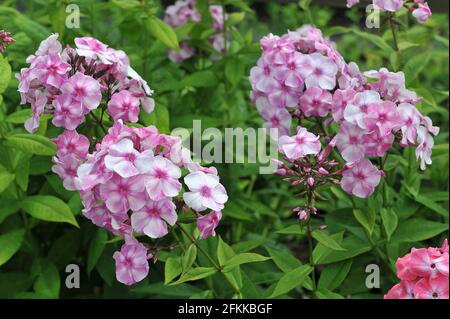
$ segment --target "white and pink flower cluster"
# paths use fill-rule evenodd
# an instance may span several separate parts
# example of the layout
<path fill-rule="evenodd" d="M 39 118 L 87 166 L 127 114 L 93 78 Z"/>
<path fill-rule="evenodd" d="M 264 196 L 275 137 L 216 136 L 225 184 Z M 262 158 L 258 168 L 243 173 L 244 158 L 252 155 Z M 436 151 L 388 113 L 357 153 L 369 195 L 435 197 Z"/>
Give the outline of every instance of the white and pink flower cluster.
<path fill-rule="evenodd" d="M 343 175 L 341 186 L 347 193 L 360 197 L 367 197 L 371 195 L 380 181 L 383 172 L 373 165 L 369 158 L 384 157 L 397 140 L 402 147 L 416 147 L 416 155 L 422 169 L 431 162 L 431 154 L 434 143 L 433 136 L 438 134 L 439 128 L 433 126 L 430 118 L 422 115 L 415 106 L 421 100 L 414 92 L 407 89 L 403 72 L 393 73 L 384 68 L 379 70 L 361 73 L 356 63 L 347 63 L 329 40 L 323 37 L 320 30 L 310 26 L 305 26 L 298 30 L 279 37 L 271 34 L 261 40 L 263 53 L 256 66 L 251 70 L 250 79 L 252 86 L 251 98 L 265 122 L 265 127 L 278 129 L 280 150 L 288 161 L 294 162 L 308 155 L 317 156 L 321 148 L 319 137 L 302 128 L 298 129 L 297 135 L 290 137 L 291 126 L 294 118 L 300 122 L 307 120 L 317 123 L 316 128 L 325 128 L 333 123 L 338 126 L 337 136 L 323 136 L 328 139 L 329 147 L 336 147 L 342 157 L 347 163 L 344 170 L 339 171 Z M 324 129 L 319 134 L 327 135 Z"/>
<path fill-rule="evenodd" d="M 16 41 L 15 40 L 15 39 L 11 37 L 11 33 L 3 30 L 0 30 L 0 53 L 5 51 L 6 50 L 6 46 Z"/>
<path fill-rule="evenodd" d="M 396 12 L 405 7 L 407 10 L 412 11 L 413 16 L 416 18 L 419 23 L 423 23 L 431 17 L 432 13 L 428 3 L 423 0 L 373 0 L 373 5 L 380 10 L 390 12 Z M 359 3 L 361 0 L 347 0 L 347 7 L 350 8 Z"/>
<path fill-rule="evenodd" d="M 137 122 L 141 106 L 148 113 L 152 112 L 154 107 L 154 101 L 151 97 L 152 91 L 147 84 L 130 66 L 128 56 L 122 51 L 113 49 L 96 39 L 91 37 L 75 38 L 76 49 L 67 46 L 64 50 L 58 39 L 58 34 L 53 34 L 41 43 L 35 54 L 28 57 L 27 61 L 31 65 L 21 70 L 16 76 L 20 83 L 19 88 L 22 104 L 31 104 L 33 113 L 32 118 L 26 121 L 25 128 L 30 132 L 35 132 L 39 126 L 42 114 L 53 114 L 52 122 L 55 126 L 73 130 L 83 123 L 89 114 L 100 106 L 115 120 Z M 102 99 L 107 100 L 102 105 Z"/>
<path fill-rule="evenodd" d="M 445 240 L 441 248 L 423 248 L 417 249 L 413 248 L 410 253 L 398 259 L 396 263 L 397 273 L 400 283 L 391 288 L 383 299 L 449 299 L 449 249 L 447 240 Z"/>
<path fill-rule="evenodd" d="M 198 23 L 201 21 L 202 17 L 196 6 L 196 0 L 178 0 L 175 4 L 167 7 L 164 19 L 167 24 L 175 28 L 183 26 L 189 22 Z M 211 45 L 218 52 L 222 52 L 225 48 L 225 40 L 223 32 L 221 32 L 224 28 L 224 18 L 227 19 L 227 15 L 223 11 L 223 7 L 219 5 L 210 5 L 209 8 L 213 24 L 213 29 L 216 34 L 212 35 L 208 38 Z M 194 56 L 196 51 L 195 48 L 185 43 L 190 39 L 187 36 L 180 44 L 180 49 L 178 52 L 174 50 L 170 49 L 168 55 L 171 61 L 175 63 L 179 63 Z"/>
<path fill-rule="evenodd" d="M 133 237 L 133 233 L 142 234 L 152 238 L 163 238 L 168 232 L 168 225 L 173 226 L 178 220 L 177 210 L 181 210 L 185 204 L 198 214 L 198 227 L 202 238 L 215 235 L 215 230 L 221 218 L 221 211 L 228 198 L 225 188 L 221 185 L 216 168 L 206 168 L 191 160 L 189 151 L 182 146 L 180 138 L 160 134 L 155 127 L 139 128 L 125 126 L 122 120 L 118 120 L 99 144 L 95 146 L 95 151 L 89 154 L 89 140 L 75 131 L 66 131 L 56 139 L 58 153 L 54 160 L 53 171 L 59 175 L 67 189 L 80 191 L 84 208 L 82 213 L 96 225 L 125 238 L 125 243 L 121 251 L 116 253 L 117 279 L 121 282 L 129 285 L 141 280 L 148 270 L 145 245 L 140 243 Z M 182 193 L 182 167 L 189 172 L 183 179 L 188 189 Z M 205 215 L 199 213 L 207 210 L 211 212 Z"/>

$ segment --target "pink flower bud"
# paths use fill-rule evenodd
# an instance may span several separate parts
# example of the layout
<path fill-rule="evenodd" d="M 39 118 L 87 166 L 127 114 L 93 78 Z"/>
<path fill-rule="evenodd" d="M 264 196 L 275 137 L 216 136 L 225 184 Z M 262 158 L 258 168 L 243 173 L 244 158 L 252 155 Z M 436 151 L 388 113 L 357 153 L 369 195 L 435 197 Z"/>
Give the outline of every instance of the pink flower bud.
<path fill-rule="evenodd" d="M 296 180 L 291 183 L 292 186 L 296 186 L 302 183 L 303 181 L 303 179 L 299 179 L 301 180 Z"/>
<path fill-rule="evenodd" d="M 320 167 L 318 171 L 319 171 L 320 174 L 325 175 L 329 174 L 329 172 L 325 169 L 322 167 Z"/>
<path fill-rule="evenodd" d="M 386 176 L 386 172 L 385 174 L 384 170 L 380 170 L 381 176 L 384 177 Z"/>
<path fill-rule="evenodd" d="M 305 210 L 301 210 L 303 211 L 300 211 L 298 215 L 299 215 L 299 219 L 303 221 L 307 220 L 308 219 L 308 215 L 306 211 Z"/>
<path fill-rule="evenodd" d="M 286 175 L 286 173 L 287 173 L 285 169 L 277 169 L 274 173 L 274 174 L 284 176 L 282 175 Z"/>
<path fill-rule="evenodd" d="M 315 182 L 314 178 L 310 177 L 308 177 L 307 180 L 307 184 L 311 187 L 313 186 Z"/>

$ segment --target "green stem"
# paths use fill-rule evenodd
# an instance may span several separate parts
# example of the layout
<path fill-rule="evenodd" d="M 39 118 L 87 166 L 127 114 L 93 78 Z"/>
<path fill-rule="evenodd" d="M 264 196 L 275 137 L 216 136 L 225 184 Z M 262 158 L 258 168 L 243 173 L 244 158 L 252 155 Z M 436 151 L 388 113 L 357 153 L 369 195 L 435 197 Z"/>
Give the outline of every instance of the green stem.
<path fill-rule="evenodd" d="M 397 32 L 394 19 L 395 17 L 395 13 L 389 13 L 388 16 L 389 25 L 392 33 L 393 38 L 394 46 L 395 51 L 399 52 L 400 51 L 399 48 L 397 36 Z"/>
<path fill-rule="evenodd" d="M 176 223 L 176 224 L 180 229 L 188 238 L 197 248 L 200 252 L 201 251 L 219 272 L 222 270 L 220 266 L 209 254 L 206 250 L 205 250 L 199 245 L 198 244 L 195 238 L 189 234 L 189 233 L 180 223 Z"/>
<path fill-rule="evenodd" d="M 312 232 L 311 221 L 311 217 L 310 215 L 308 222 L 307 226 L 306 224 L 308 242 L 309 262 L 309 263 L 312 268 L 312 273 L 311 278 L 312 276 L 313 292 L 314 297 L 317 288 L 316 279 L 315 268 L 315 264 L 313 256 L 313 243 Z M 312 206 L 314 202 L 313 194 L 314 190 L 310 188 L 309 187 L 307 197 L 307 201 L 308 207 L 312 207 Z"/>

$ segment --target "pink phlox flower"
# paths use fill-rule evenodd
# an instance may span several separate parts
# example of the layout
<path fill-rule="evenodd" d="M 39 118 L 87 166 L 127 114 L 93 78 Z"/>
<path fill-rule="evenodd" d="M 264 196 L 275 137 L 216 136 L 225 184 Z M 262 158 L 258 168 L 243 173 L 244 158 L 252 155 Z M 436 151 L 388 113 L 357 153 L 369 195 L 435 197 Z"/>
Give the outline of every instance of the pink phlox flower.
<path fill-rule="evenodd" d="M 105 156 L 105 166 L 119 175 L 124 178 L 135 176 L 147 171 L 146 166 L 150 164 L 153 158 L 153 150 L 147 150 L 141 153 L 134 148 L 134 144 L 130 139 L 124 138 L 109 148 L 109 154 Z"/>
<path fill-rule="evenodd" d="M 147 248 L 143 244 L 138 242 L 137 240 L 130 236 L 126 236 L 125 244 L 121 248 L 121 250 L 114 253 L 113 257 L 115 261 L 116 271 L 116 277 L 118 281 L 126 285 L 132 285 L 144 279 L 149 274 L 149 265 L 147 259 Z"/>
<path fill-rule="evenodd" d="M 175 205 L 169 198 L 164 198 L 158 201 L 148 201 L 145 206 L 131 215 L 131 223 L 134 230 L 140 233 L 143 233 L 152 238 L 160 238 L 164 236 L 168 233 L 167 223 L 172 226 L 176 223 L 178 217 L 175 210 Z"/>
<path fill-rule="evenodd" d="M 316 155 L 320 152 L 321 144 L 318 136 L 308 132 L 306 128 L 299 127 L 296 135 L 292 137 L 286 136 L 280 137 L 279 142 L 279 148 L 282 153 L 286 155 L 287 158 L 294 160 L 305 157 L 307 155 Z"/>
<path fill-rule="evenodd" d="M 345 170 L 342 175 L 341 185 L 344 190 L 348 193 L 357 197 L 366 198 L 373 194 L 375 189 L 378 185 L 380 181 L 381 177 L 381 173 L 368 159 L 362 159 L 349 169 Z"/>
<path fill-rule="evenodd" d="M 52 140 L 57 144 L 57 155 L 60 157 L 67 155 L 72 154 L 81 159 L 85 159 L 89 151 L 89 147 L 90 143 L 87 137 L 81 134 L 79 134 L 74 130 L 71 131 L 67 130 L 56 138 Z"/>
<path fill-rule="evenodd" d="M 220 211 L 224 208 L 224 204 L 227 202 L 228 198 L 225 188 L 220 183 L 218 175 L 208 174 L 201 171 L 196 171 L 185 176 L 184 180 L 190 191 L 183 194 L 183 198 L 186 204 L 194 210 L 199 212 L 207 209 L 208 208 L 216 211 Z"/>
<path fill-rule="evenodd" d="M 205 239 L 209 237 L 217 235 L 216 234 L 215 229 L 216 229 L 222 217 L 222 215 L 221 211 L 212 211 L 212 212 L 206 215 L 200 216 L 197 218 L 197 226 L 200 232 L 201 239 Z"/>

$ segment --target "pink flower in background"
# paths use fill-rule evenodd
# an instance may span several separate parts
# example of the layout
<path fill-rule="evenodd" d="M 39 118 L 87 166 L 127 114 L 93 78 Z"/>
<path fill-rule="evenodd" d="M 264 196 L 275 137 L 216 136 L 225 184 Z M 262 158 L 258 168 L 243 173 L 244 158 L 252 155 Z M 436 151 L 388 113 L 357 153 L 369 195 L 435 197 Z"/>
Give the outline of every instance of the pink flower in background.
<path fill-rule="evenodd" d="M 57 145 L 57 153 L 58 157 L 62 157 L 70 154 L 74 155 L 80 159 L 84 159 L 87 155 L 89 150 L 89 141 L 87 137 L 83 135 L 79 134 L 74 130 L 66 130 L 66 131 L 53 140 Z"/>
<path fill-rule="evenodd" d="M 128 178 L 139 174 L 146 170 L 146 166 L 150 164 L 153 158 L 153 151 L 151 150 L 144 151 L 143 153 L 138 152 L 134 147 L 133 143 L 130 139 L 124 138 L 117 143 L 109 147 L 109 154 L 105 158 L 105 164 L 106 168 L 110 169 L 124 178 Z"/>
<path fill-rule="evenodd" d="M 68 130 L 75 130 L 84 120 L 84 116 L 82 107 L 81 103 L 77 101 L 72 99 L 71 95 L 59 95 L 54 101 L 54 111 L 52 123 L 58 127 L 63 127 Z"/>
<path fill-rule="evenodd" d="M 339 133 L 336 136 L 336 146 L 344 159 L 348 162 L 352 162 L 357 161 L 363 158 L 366 152 L 366 146 L 365 142 L 364 137 L 367 131 L 362 129 L 355 125 L 351 124 L 345 121 L 340 127 Z"/>
<path fill-rule="evenodd" d="M 212 211 L 212 212 L 206 215 L 200 216 L 197 219 L 197 226 L 200 232 L 202 240 L 203 239 L 205 239 L 209 237 L 214 236 L 216 235 L 215 230 L 217 227 L 222 217 L 222 215 L 221 211 Z"/>
<path fill-rule="evenodd" d="M 347 0 L 347 7 L 350 8 L 359 3 L 361 1 L 359 0 Z"/>
<path fill-rule="evenodd" d="M 225 188 L 220 184 L 218 175 L 208 174 L 201 171 L 197 171 L 192 173 L 191 173 L 184 178 L 185 183 L 188 187 L 190 191 L 183 194 L 183 198 L 186 204 L 194 210 L 198 212 L 205 210 L 208 208 L 217 211 L 221 211 L 228 198 Z"/>
<path fill-rule="evenodd" d="M 108 103 L 108 107 L 109 113 L 115 120 L 121 119 L 124 121 L 134 122 L 133 123 L 137 122 L 140 110 L 139 106 L 140 104 L 139 99 L 135 97 L 128 91 L 124 90 L 114 94 L 113 95 Z"/>
<path fill-rule="evenodd" d="M 181 176 L 181 172 L 180 168 L 167 159 L 161 156 L 155 156 L 149 165 L 146 165 L 144 171 L 146 174 L 145 185 L 148 195 L 152 200 L 157 201 L 162 199 L 165 197 L 172 197 L 177 196 L 181 189 L 182 185 L 178 180 Z"/>
<path fill-rule="evenodd" d="M 172 49 L 169 50 L 168 55 L 169 59 L 174 63 L 179 63 L 192 57 L 195 55 L 195 48 L 192 47 L 183 42 L 180 42 L 180 49 L 178 52 Z"/>
<path fill-rule="evenodd" d="M 76 190 L 75 181 L 77 174 L 77 170 L 80 164 L 81 164 L 81 160 L 74 155 L 70 154 L 62 157 L 53 157 L 53 161 L 54 165 L 52 167 L 52 171 L 58 175 L 63 182 L 63 185 L 65 189 L 73 191 Z"/>
<path fill-rule="evenodd" d="M 114 175 L 107 183 L 100 186 L 100 192 L 101 196 L 105 201 L 107 208 L 113 213 L 121 213 L 126 212 L 130 209 L 136 211 L 142 208 L 146 202 L 146 198 L 144 190 L 143 178 L 139 176 L 128 178 L 122 178 L 118 175 Z"/>
<path fill-rule="evenodd" d="M 436 278 L 423 278 L 418 281 L 414 288 L 414 295 L 416 299 L 449 299 L 449 278 L 444 276 Z"/>
<path fill-rule="evenodd" d="M 410 271 L 420 277 L 424 277 L 435 278 L 440 276 L 444 276 L 448 277 L 449 273 L 449 258 L 448 254 L 442 254 L 440 253 L 434 254 L 432 249 L 413 249 L 411 253 L 410 261 L 409 263 Z"/>
<path fill-rule="evenodd" d="M 224 26 L 224 17 L 227 18 L 226 15 L 227 14 L 224 14 L 222 6 L 218 5 L 211 5 L 209 8 L 213 21 L 213 26 L 214 30 L 219 31 L 223 30 Z"/>
<path fill-rule="evenodd" d="M 338 70 L 336 65 L 333 60 L 319 53 L 315 53 L 303 56 L 309 61 L 303 64 L 304 68 L 301 69 L 302 76 L 305 80 L 305 84 L 307 88 L 319 87 L 325 90 L 331 90 L 335 87 L 336 83 L 336 77 Z"/>
<path fill-rule="evenodd" d="M 319 153 L 321 148 L 321 144 L 318 137 L 306 130 L 308 129 L 299 127 L 296 135 L 292 137 L 286 136 L 282 136 L 279 140 L 279 146 L 280 152 L 284 153 L 288 159 L 295 160 L 304 157 L 311 154 L 315 155 Z"/>
<path fill-rule="evenodd" d="M 120 251 L 115 252 L 113 256 L 116 266 L 116 277 L 118 281 L 126 285 L 131 285 L 144 279 L 148 275 L 149 269 L 149 265 L 147 259 L 147 248 L 132 237 L 128 237 L 124 245 L 122 246 Z"/>
<path fill-rule="evenodd" d="M 421 117 L 420 113 L 415 106 L 407 103 L 403 103 L 398 106 L 398 112 L 401 119 L 401 125 L 402 137 L 401 144 L 404 146 L 415 143 L 417 135 L 417 130 L 419 126 L 421 121 Z"/>
<path fill-rule="evenodd" d="M 394 12 L 398 11 L 402 8 L 403 4 L 403 0 L 373 0 L 374 5 L 381 9 L 385 11 Z"/>
<path fill-rule="evenodd" d="M 395 265 L 397 269 L 397 277 L 403 281 L 416 281 L 417 277 L 417 273 L 416 275 L 412 270 L 410 266 L 411 260 L 411 255 L 410 253 L 400 258 L 398 258 Z"/>
<path fill-rule="evenodd" d="M 331 92 L 326 91 L 321 89 L 317 87 L 313 87 L 306 90 L 300 99 L 300 110 L 308 117 L 315 116 L 326 117 L 331 108 L 332 98 Z"/>
<path fill-rule="evenodd" d="M 0 53 L 5 51 L 6 49 L 6 45 L 7 45 L 16 41 L 15 40 L 10 36 L 10 32 L 7 32 L 3 30 L 0 30 Z"/>
<path fill-rule="evenodd" d="M 366 198 L 370 196 L 374 191 L 376 187 L 379 183 L 381 178 L 381 173 L 369 160 L 365 159 L 360 159 L 357 163 L 353 165 L 342 173 L 342 177 L 341 184 L 342 188 L 348 193 L 357 197 Z"/>
<path fill-rule="evenodd" d="M 434 145 L 434 140 L 431 134 L 429 134 L 426 128 L 421 125 L 418 129 L 417 139 L 418 145 L 416 149 L 416 156 L 417 160 L 420 160 L 420 168 L 425 171 L 426 165 L 432 164 L 431 154 L 432 156 L 432 149 Z"/>
<path fill-rule="evenodd" d="M 176 222 L 178 217 L 176 213 L 174 204 L 169 198 L 164 198 L 158 201 L 150 201 L 142 208 L 131 215 L 131 223 L 134 230 L 140 233 L 143 233 L 152 238 L 159 238 L 165 236 L 168 232 L 167 224 L 173 226 Z"/>
<path fill-rule="evenodd" d="M 414 10 L 412 14 L 416 18 L 419 23 L 424 23 L 431 17 L 432 13 L 429 7 L 428 3 L 419 3 L 418 6 L 418 8 Z"/>
<path fill-rule="evenodd" d="M 398 130 L 401 126 L 401 119 L 398 112 L 397 107 L 393 102 L 388 101 L 380 103 L 372 104 L 369 105 L 367 115 L 364 119 L 364 123 L 365 127 L 371 130 L 377 130 L 381 136 L 385 136 L 393 131 Z"/>
<path fill-rule="evenodd" d="M 391 288 L 388 293 L 384 296 L 384 299 L 415 299 L 414 293 L 414 289 L 416 285 L 416 281 L 408 281 L 404 280 L 397 284 Z"/>
<path fill-rule="evenodd" d="M 442 243 L 442 248 L 412 248 L 411 252 L 398 259 L 396 263 L 397 271 L 397 275 L 401 281 L 400 283 L 391 288 L 384 298 L 389 299 L 448 299 L 449 281 L 449 266 L 448 261 L 449 257 L 447 239 Z"/>
<path fill-rule="evenodd" d="M 61 91 L 65 94 L 71 96 L 75 100 L 81 103 L 82 106 L 85 113 L 97 108 L 101 102 L 102 96 L 100 89 L 100 84 L 95 79 L 90 76 L 85 75 L 79 72 L 77 72 L 64 83 L 61 87 Z"/>

